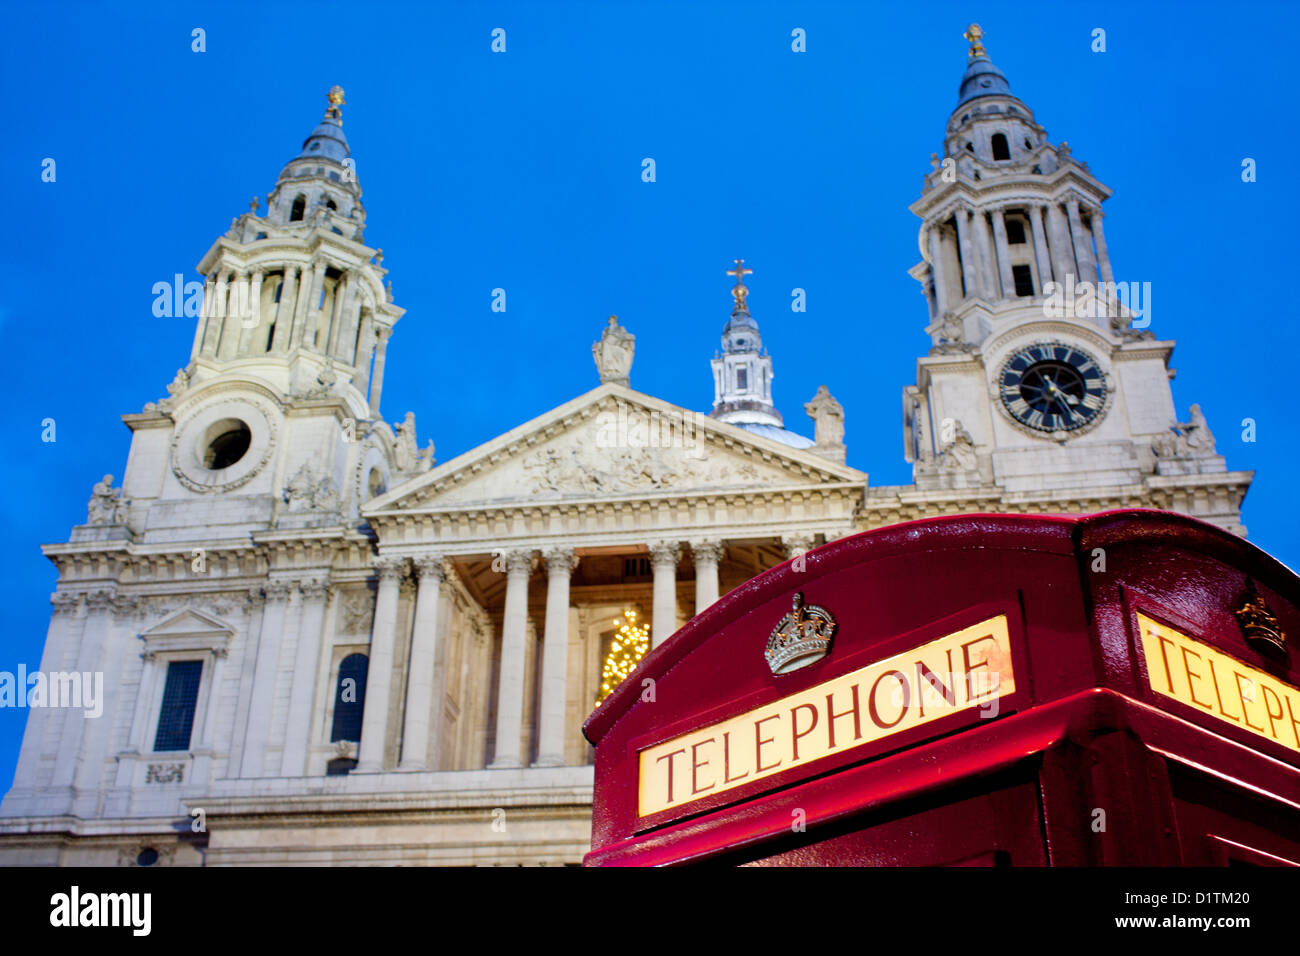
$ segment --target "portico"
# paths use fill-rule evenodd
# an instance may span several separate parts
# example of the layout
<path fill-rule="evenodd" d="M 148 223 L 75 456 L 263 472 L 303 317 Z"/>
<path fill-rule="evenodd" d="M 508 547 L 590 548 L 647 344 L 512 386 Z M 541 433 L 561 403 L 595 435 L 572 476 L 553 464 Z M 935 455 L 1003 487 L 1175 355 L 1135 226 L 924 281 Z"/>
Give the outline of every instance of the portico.
<path fill-rule="evenodd" d="M 816 455 L 699 415 L 691 446 L 647 450 L 632 446 L 593 452 L 596 434 L 610 422 L 678 418 L 693 414 L 613 382 L 607 384 L 375 500 L 365 510 L 379 537 L 378 566 L 408 581 L 405 589 L 391 584 L 399 610 L 376 615 L 371 665 L 393 670 L 388 678 L 371 670 L 357 772 L 391 770 L 512 769 L 586 764 L 590 753 L 579 729 L 597 699 L 602 660 L 626 608 L 650 624 L 653 647 L 738 584 L 818 543 L 851 533 L 855 498 L 860 498 L 867 475 Z M 443 621 L 438 594 L 453 592 L 464 607 Z M 380 729 L 378 713 L 405 715 Z M 389 759 L 377 767 L 366 758 L 382 749 Z M 388 647 L 410 646 L 399 659 L 384 652 Z"/>

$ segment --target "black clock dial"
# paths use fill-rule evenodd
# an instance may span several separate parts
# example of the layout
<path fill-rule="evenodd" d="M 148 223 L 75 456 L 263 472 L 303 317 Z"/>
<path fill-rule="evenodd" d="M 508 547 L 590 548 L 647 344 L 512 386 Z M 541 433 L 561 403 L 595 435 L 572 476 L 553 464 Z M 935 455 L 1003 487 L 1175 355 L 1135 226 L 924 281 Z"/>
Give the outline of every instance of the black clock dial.
<path fill-rule="evenodd" d="M 1106 396 L 1104 373 L 1093 358 L 1079 349 L 1059 343 L 1045 343 L 1027 347 L 1017 352 L 1006 362 L 1001 373 L 1000 394 L 1004 406 L 1016 420 L 1029 427 L 1042 432 L 1072 431 L 1092 423 L 1104 408 Z"/>

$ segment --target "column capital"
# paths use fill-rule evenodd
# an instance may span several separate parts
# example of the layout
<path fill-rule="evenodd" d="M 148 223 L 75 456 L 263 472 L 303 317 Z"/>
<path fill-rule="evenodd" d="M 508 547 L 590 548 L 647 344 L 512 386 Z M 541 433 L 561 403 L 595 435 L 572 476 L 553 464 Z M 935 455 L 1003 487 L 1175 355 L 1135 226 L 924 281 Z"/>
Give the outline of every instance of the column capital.
<path fill-rule="evenodd" d="M 814 535 L 806 532 L 796 532 L 781 535 L 781 542 L 789 558 L 812 549 L 814 545 Z"/>
<path fill-rule="evenodd" d="M 115 590 L 109 589 L 97 589 L 87 592 L 84 596 L 88 610 L 93 612 L 107 610 L 112 607 L 116 594 Z"/>
<path fill-rule="evenodd" d="M 725 547 L 722 541 L 718 540 L 702 540 L 689 542 L 693 560 L 696 564 L 703 563 L 716 564 L 720 562 Z"/>
<path fill-rule="evenodd" d="M 57 591 L 51 594 L 50 599 L 53 606 L 52 614 L 71 614 L 76 612 L 81 602 L 81 595 Z"/>
<path fill-rule="evenodd" d="M 381 583 L 388 581 L 398 581 L 402 575 L 405 565 L 405 558 L 393 556 L 381 556 L 374 559 L 372 565 Z"/>
<path fill-rule="evenodd" d="M 666 565 L 675 567 L 681 558 L 681 550 L 679 544 L 673 541 L 659 541 L 648 544 L 652 565 Z"/>
<path fill-rule="evenodd" d="M 571 574 L 576 568 L 580 560 L 572 548 L 562 548 L 558 547 L 549 549 L 543 553 L 548 573 L 557 574 Z"/>
<path fill-rule="evenodd" d="M 325 598 L 330 591 L 331 585 L 328 577 L 316 576 L 301 579 L 298 584 L 304 600 L 316 600 Z"/>
<path fill-rule="evenodd" d="M 520 549 L 505 552 L 503 556 L 505 560 L 507 575 L 525 575 L 531 573 L 535 562 L 534 553 L 531 549 L 527 550 Z"/>
<path fill-rule="evenodd" d="M 446 569 L 444 565 L 444 559 L 442 555 L 427 555 L 414 558 L 412 562 L 416 575 L 422 582 L 426 580 L 436 584 L 441 584 L 446 578 Z"/>
<path fill-rule="evenodd" d="M 273 580 L 266 583 L 261 587 L 265 601 L 269 603 L 278 602 L 287 602 L 292 594 L 296 589 L 296 582 L 292 582 L 280 580 Z"/>

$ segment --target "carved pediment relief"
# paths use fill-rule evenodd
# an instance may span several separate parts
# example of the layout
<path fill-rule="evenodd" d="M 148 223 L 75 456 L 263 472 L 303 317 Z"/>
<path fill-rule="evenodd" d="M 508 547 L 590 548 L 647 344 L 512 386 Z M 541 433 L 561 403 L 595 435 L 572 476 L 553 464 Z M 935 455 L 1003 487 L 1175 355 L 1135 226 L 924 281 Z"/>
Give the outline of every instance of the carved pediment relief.
<path fill-rule="evenodd" d="M 574 498 L 593 498 L 788 487 L 838 481 L 865 481 L 866 475 L 803 450 L 792 448 L 614 384 L 608 384 L 393 490 L 373 503 L 374 510 L 473 505 L 522 504 Z"/>

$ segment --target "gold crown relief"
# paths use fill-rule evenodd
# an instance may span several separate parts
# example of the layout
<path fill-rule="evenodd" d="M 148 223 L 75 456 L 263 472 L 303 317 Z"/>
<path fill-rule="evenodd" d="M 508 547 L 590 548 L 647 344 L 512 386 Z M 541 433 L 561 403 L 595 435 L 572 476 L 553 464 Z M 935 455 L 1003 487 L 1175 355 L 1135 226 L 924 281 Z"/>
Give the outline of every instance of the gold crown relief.
<path fill-rule="evenodd" d="M 1252 583 L 1249 591 L 1240 606 L 1235 613 L 1247 642 L 1261 652 L 1285 658 L 1288 652 L 1286 637 L 1277 618 L 1271 611 Z"/>
<path fill-rule="evenodd" d="M 788 673 L 813 663 L 828 654 L 837 625 L 829 611 L 817 605 L 805 605 L 802 593 L 795 593 L 792 600 L 792 610 L 779 621 L 768 639 L 765 655 L 770 668 L 774 674 Z"/>

